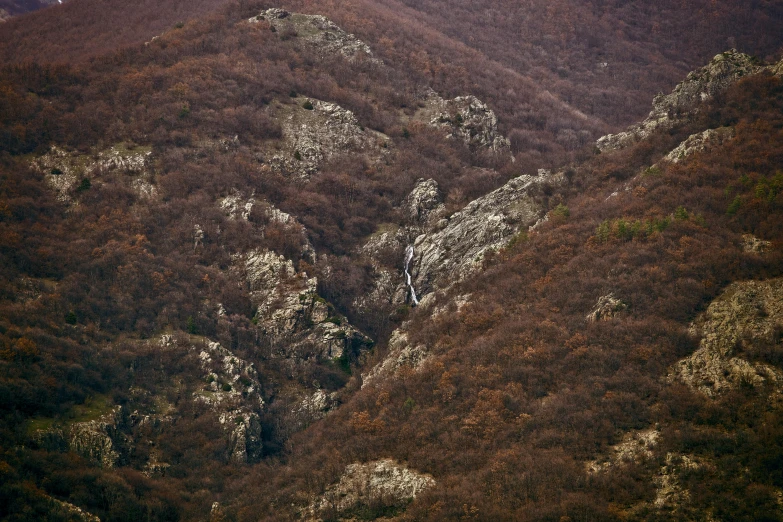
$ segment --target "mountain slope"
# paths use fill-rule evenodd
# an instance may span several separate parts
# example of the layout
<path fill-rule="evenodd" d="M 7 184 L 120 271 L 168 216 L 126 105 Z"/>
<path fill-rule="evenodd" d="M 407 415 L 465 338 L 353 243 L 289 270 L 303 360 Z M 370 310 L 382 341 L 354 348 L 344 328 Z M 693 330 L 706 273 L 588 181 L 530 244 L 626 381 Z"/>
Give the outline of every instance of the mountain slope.
<path fill-rule="evenodd" d="M 268 491 L 270 503 L 246 500 L 246 506 L 268 505 L 268 518 L 277 519 L 274 506 L 294 504 L 293 516 L 345 477 L 343 471 L 351 463 L 391 459 L 435 480 L 404 512 L 411 519 L 445 520 L 474 515 L 481 519 L 699 519 L 707 515 L 723 520 L 775 518 L 782 516 L 776 499 L 783 485 L 772 471 L 780 455 L 778 414 L 781 375 L 778 279 L 757 283 L 743 280 L 781 276 L 780 173 L 780 79 L 764 73 L 738 83 L 694 114 L 672 134 L 654 134 L 629 150 L 600 156 L 574 169 L 561 195 L 564 206 L 550 212 L 550 220 L 490 261 L 486 271 L 419 309 L 397 338 L 390 356 L 409 351 L 393 367 L 320 424 L 295 437 L 288 471 Z M 729 123 L 737 134 L 728 141 L 687 154 L 677 162 L 659 159 L 688 136 Z M 323 518 L 402 511 L 406 499 L 394 495 L 322 508 Z M 228 496 L 260 484 L 260 476 L 251 476 Z M 720 355 L 705 355 L 712 342 L 724 343 Z M 701 393 L 703 383 L 721 389 L 720 393 Z"/>
<path fill-rule="evenodd" d="M 114 19 L 79 43 L 70 25 L 49 27 L 62 38 L 66 64 L 34 63 L 36 38 L 17 44 L 19 61 L 5 66 L 0 77 L 0 398 L 0 516 L 11 519 L 218 520 L 374 518 L 427 519 L 650 519 L 779 517 L 778 429 L 779 331 L 781 115 L 780 63 L 768 67 L 736 51 L 719 56 L 653 105 L 655 121 L 617 147 L 594 147 L 594 140 L 633 113 L 614 120 L 587 114 L 549 91 L 546 72 L 528 77 L 403 5 L 360 2 L 302 4 L 301 12 L 252 3 L 194 6 L 212 14 L 177 25 L 181 4 L 166 4 L 155 40 L 131 28 L 151 11 L 143 9 L 116 35 Z M 75 0 L 62 7 L 24 17 L 8 26 L 27 31 L 61 9 L 97 8 L 85 27 L 111 13 L 112 5 Z M 744 74 L 711 75 L 729 55 Z"/>

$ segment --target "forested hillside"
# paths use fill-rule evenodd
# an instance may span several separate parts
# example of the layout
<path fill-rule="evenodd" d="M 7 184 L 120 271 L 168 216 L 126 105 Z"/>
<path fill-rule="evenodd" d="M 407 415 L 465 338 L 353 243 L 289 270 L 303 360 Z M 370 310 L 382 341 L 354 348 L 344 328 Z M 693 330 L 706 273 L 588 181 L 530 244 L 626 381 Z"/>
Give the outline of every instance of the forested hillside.
<path fill-rule="evenodd" d="M 0 518 L 11 520 L 458 520 L 777 520 L 782 518 L 780 407 L 783 327 L 783 155 L 782 14 L 776 2 L 700 4 L 435 2 L 295 1 L 281 7 L 264 2 L 130 3 L 72 0 L 0 24 Z"/>

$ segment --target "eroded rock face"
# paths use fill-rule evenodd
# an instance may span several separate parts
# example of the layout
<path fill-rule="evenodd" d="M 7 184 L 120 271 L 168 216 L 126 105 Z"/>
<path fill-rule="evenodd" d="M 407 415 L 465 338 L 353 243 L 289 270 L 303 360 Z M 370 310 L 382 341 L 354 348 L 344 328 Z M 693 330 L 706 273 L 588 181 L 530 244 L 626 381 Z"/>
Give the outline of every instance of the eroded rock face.
<path fill-rule="evenodd" d="M 525 231 L 545 214 L 545 210 L 535 197 L 537 190 L 547 183 L 559 183 L 560 175 L 546 176 L 534 176 L 524 175 L 513 179 L 498 189 L 470 203 L 460 211 L 452 215 L 442 229 L 424 232 L 415 239 L 415 255 L 412 266 L 415 289 L 421 294 L 438 287 L 444 288 L 466 277 L 478 267 L 487 251 L 500 249 L 508 244 L 512 237 L 521 231 Z"/>
<path fill-rule="evenodd" d="M 751 234 L 744 234 L 742 237 L 742 246 L 744 252 L 759 254 L 764 254 L 771 248 L 772 244 L 770 241 L 763 240 Z"/>
<path fill-rule="evenodd" d="M 778 62 L 768 67 L 768 69 L 773 75 L 778 76 L 783 76 L 783 59 Z"/>
<path fill-rule="evenodd" d="M 487 148 L 496 152 L 510 153 L 510 141 L 500 134 L 497 127 L 497 116 L 486 104 L 474 96 L 470 95 L 457 97 L 450 100 L 446 100 L 436 93 L 430 91 L 424 102 L 425 106 L 415 114 L 414 120 L 421 121 L 431 126 L 445 130 L 447 137 L 461 140 L 471 146 Z"/>
<path fill-rule="evenodd" d="M 657 488 L 656 497 L 652 504 L 659 509 L 666 509 L 672 511 L 675 515 L 682 512 L 686 509 L 690 499 L 690 492 L 682 486 L 680 476 L 687 472 L 707 466 L 709 465 L 700 458 L 692 455 L 670 453 L 666 455 L 665 463 L 653 480 Z"/>
<path fill-rule="evenodd" d="M 328 159 L 346 153 L 364 155 L 376 162 L 382 155 L 385 143 L 388 147 L 389 138 L 383 134 L 365 129 L 361 126 L 353 113 L 336 104 L 314 99 L 296 98 L 293 104 L 276 106 L 275 114 L 282 127 L 282 138 L 280 149 L 270 151 L 271 158 L 269 162 L 273 169 L 286 175 L 307 180 Z"/>
<path fill-rule="evenodd" d="M 429 225 L 444 217 L 446 211 L 443 202 L 443 196 L 436 181 L 432 179 L 419 179 L 411 192 L 403 201 L 401 206 L 406 220 L 412 225 L 421 227 Z"/>
<path fill-rule="evenodd" d="M 717 147 L 734 137 L 734 129 L 731 127 L 724 127 L 716 129 L 709 129 L 702 132 L 691 135 L 663 158 L 666 162 L 677 163 L 694 153 L 701 152 Z"/>
<path fill-rule="evenodd" d="M 701 334 L 702 340 L 696 352 L 676 364 L 670 372 L 669 378 L 678 380 L 709 397 L 713 397 L 742 385 L 751 386 L 772 385 L 775 392 L 779 393 L 783 384 L 783 372 L 769 365 L 757 362 L 753 363 L 741 357 L 740 350 L 744 347 L 752 348 L 755 344 L 780 342 L 780 326 L 783 322 L 783 277 L 766 281 L 748 281 L 732 283 L 708 308 L 692 326 L 694 333 Z"/>
<path fill-rule="evenodd" d="M 438 289 L 445 289 L 468 276 L 480 267 L 485 253 L 503 248 L 520 232 L 526 232 L 545 219 L 545 209 L 538 197 L 543 186 L 560 184 L 563 179 L 562 173 L 552 174 L 546 171 L 537 176 L 521 176 L 511 180 L 502 187 L 470 203 L 448 218 L 435 180 L 419 180 L 413 190 L 403 201 L 404 226 L 385 225 L 359 248 L 358 254 L 373 266 L 373 288 L 365 295 L 355 301 L 354 306 L 363 312 L 386 310 L 387 315 L 396 306 L 415 305 L 404 271 L 408 248 L 412 246 L 414 255 L 408 264 L 412 285 L 421 303 L 426 302 L 430 293 Z"/>
<path fill-rule="evenodd" d="M 327 514 L 340 516 L 349 514 L 353 510 L 363 506 L 378 505 L 403 508 L 413 499 L 427 489 L 435 485 L 435 481 L 431 476 L 419 473 L 389 459 L 384 459 L 365 463 L 356 463 L 347 466 L 338 483 L 329 487 L 322 497 L 311 506 L 312 513 L 317 517 Z"/>
<path fill-rule="evenodd" d="M 351 61 L 364 59 L 380 65 L 380 60 L 374 58 L 370 47 L 353 35 L 346 32 L 324 16 L 294 13 L 278 8 L 271 8 L 263 11 L 256 16 L 249 19 L 249 23 L 268 23 L 280 37 L 304 46 L 317 56 L 322 57 L 330 57 L 341 55 Z"/>
<path fill-rule="evenodd" d="M 241 219 L 247 221 L 256 202 L 254 195 L 246 196 L 241 192 L 235 189 L 227 196 L 219 200 L 218 205 L 226 214 L 230 218 L 236 220 Z"/>
<path fill-rule="evenodd" d="M 750 56 L 733 49 L 715 56 L 707 65 L 688 74 L 685 80 L 676 86 L 670 95 L 657 95 L 653 102 L 653 109 L 644 121 L 631 127 L 625 132 L 603 136 L 597 141 L 596 146 L 603 151 L 623 148 L 635 142 L 646 138 L 657 129 L 668 129 L 688 118 L 697 111 L 700 104 L 711 98 L 716 94 L 723 91 L 743 77 L 760 72 L 764 68 L 755 64 Z"/>
<path fill-rule="evenodd" d="M 57 514 L 62 515 L 63 520 L 82 522 L 101 522 L 100 518 L 82 509 L 75 505 L 52 497 L 47 497 L 54 509 L 52 514 Z"/>
<path fill-rule="evenodd" d="M 118 405 L 110 413 L 103 416 L 99 420 L 75 423 L 66 429 L 66 437 L 69 449 L 87 459 L 107 469 L 112 468 L 116 465 L 120 455 L 115 446 L 113 436 L 117 436 L 117 429 L 120 422 L 121 410 Z"/>
<path fill-rule="evenodd" d="M 251 462 L 259 458 L 262 452 L 261 427 L 259 412 L 265 405 L 260 393 L 261 387 L 258 374 L 253 364 L 242 359 L 216 342 L 208 341 L 198 354 L 206 383 L 203 388 L 195 393 L 194 400 L 206 404 L 217 413 L 219 422 L 227 433 L 227 446 L 230 459 L 235 462 Z"/>
<path fill-rule="evenodd" d="M 345 318 L 336 314 L 317 293 L 317 279 L 302 272 L 297 273 L 291 261 L 268 250 L 251 252 L 242 258 L 241 270 L 245 279 L 249 284 L 251 301 L 257 306 L 257 324 L 264 334 L 275 340 L 282 351 L 281 355 L 288 357 L 306 357 L 313 356 L 332 359 L 342 356 L 345 349 L 355 344 L 366 344 L 371 341 L 349 323 Z"/>

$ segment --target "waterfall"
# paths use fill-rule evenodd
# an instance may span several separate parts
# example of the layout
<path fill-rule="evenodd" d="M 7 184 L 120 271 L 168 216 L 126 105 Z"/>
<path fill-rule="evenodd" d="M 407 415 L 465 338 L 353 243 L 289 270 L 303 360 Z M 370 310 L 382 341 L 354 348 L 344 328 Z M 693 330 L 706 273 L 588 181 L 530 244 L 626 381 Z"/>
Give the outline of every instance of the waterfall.
<path fill-rule="evenodd" d="M 409 270 L 409 265 L 413 258 L 414 254 L 414 248 L 411 244 L 406 248 L 404 267 L 404 271 L 406 278 L 406 282 L 410 291 L 411 301 L 414 307 L 419 304 L 414 288 L 412 284 L 411 276 Z"/>

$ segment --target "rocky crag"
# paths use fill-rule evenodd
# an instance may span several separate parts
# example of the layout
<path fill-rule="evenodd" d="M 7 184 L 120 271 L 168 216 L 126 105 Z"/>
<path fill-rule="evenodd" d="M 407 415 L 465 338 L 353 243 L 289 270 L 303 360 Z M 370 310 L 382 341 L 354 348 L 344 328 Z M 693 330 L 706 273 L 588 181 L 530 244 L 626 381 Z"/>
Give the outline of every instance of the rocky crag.
<path fill-rule="evenodd" d="M 461 140 L 470 146 L 488 149 L 498 153 L 504 153 L 510 155 L 510 142 L 498 131 L 496 114 L 483 102 L 474 96 L 461 96 L 451 99 L 445 99 L 433 91 L 428 91 L 422 102 L 423 107 L 416 112 L 411 119 L 445 131 L 448 138 Z"/>
<path fill-rule="evenodd" d="M 602 151 L 623 148 L 633 143 L 648 137 L 656 130 L 665 130 L 673 127 L 698 110 L 699 105 L 727 88 L 744 77 L 761 72 L 764 68 L 760 66 L 749 56 L 733 49 L 717 55 L 705 66 L 692 72 L 668 95 L 659 94 L 653 101 L 653 107 L 647 118 L 642 122 L 632 126 L 626 131 L 601 137 L 596 144 L 597 148 Z"/>
<path fill-rule="evenodd" d="M 350 61 L 363 59 L 380 65 L 381 61 L 374 57 L 370 47 L 353 35 L 346 32 L 324 16 L 294 13 L 278 8 L 270 8 L 249 19 L 250 23 L 265 23 L 283 39 L 296 41 L 308 53 L 322 58 L 338 56 L 342 56 Z"/>
<path fill-rule="evenodd" d="M 307 180 L 327 161 L 340 155 L 348 154 L 365 156 L 371 163 L 380 161 L 387 152 L 391 140 L 382 133 L 363 128 L 352 112 L 336 104 L 315 99 L 298 97 L 294 99 L 288 104 L 275 104 L 272 110 L 275 119 L 280 122 L 282 129 L 282 139 L 265 150 L 264 154 L 269 157 L 268 162 L 272 169 L 285 175 L 300 180 Z"/>

